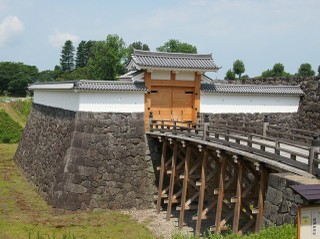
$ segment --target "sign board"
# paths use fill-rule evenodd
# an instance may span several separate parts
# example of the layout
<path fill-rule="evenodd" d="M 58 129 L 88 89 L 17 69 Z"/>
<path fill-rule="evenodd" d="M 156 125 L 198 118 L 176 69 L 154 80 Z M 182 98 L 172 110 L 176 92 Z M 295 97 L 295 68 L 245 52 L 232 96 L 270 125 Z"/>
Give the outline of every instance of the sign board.
<path fill-rule="evenodd" d="M 298 220 L 297 225 L 298 223 L 298 239 L 319 239 L 320 237 L 320 205 L 309 205 L 305 206 L 299 206 L 298 211 Z"/>

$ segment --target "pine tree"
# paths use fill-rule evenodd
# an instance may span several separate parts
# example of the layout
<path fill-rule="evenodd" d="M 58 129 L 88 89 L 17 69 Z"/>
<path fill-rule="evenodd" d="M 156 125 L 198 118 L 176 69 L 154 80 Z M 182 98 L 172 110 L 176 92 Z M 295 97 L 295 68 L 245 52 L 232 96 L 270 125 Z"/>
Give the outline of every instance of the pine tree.
<path fill-rule="evenodd" d="M 76 68 L 81 68 L 85 66 L 87 62 L 86 61 L 86 57 L 85 53 L 86 54 L 85 50 L 86 43 L 85 41 L 81 41 L 78 46 L 77 48 L 75 64 Z"/>
<path fill-rule="evenodd" d="M 74 68 L 74 53 L 75 49 L 71 40 L 67 40 L 64 45 L 62 49 L 61 54 L 60 63 L 62 71 L 67 72 L 69 72 L 73 70 Z"/>

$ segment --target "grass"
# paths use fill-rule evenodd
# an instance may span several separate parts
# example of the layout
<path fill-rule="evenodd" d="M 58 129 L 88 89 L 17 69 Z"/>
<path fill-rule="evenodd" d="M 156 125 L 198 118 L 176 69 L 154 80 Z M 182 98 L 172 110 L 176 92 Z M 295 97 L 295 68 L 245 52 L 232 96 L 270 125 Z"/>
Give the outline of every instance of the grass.
<path fill-rule="evenodd" d="M 23 131 L 23 129 L 17 122 L 13 121 L 11 117 L 2 109 L 0 107 L 0 143 L 15 143 L 19 142 L 20 139 Z"/>
<path fill-rule="evenodd" d="M 254 233 L 246 235 L 241 235 L 231 234 L 221 235 L 208 234 L 202 238 L 211 239 L 296 239 L 297 237 L 297 229 L 295 225 L 290 224 L 286 224 L 278 227 L 273 226 L 268 228 L 266 228 L 262 229 L 259 233 Z M 176 233 L 173 237 L 173 239 L 195 239 L 195 237 L 187 234 Z"/>
<path fill-rule="evenodd" d="M 26 124 L 31 107 L 32 103 L 31 99 L 27 99 L 25 100 L 17 100 L 9 102 L 0 102 L 0 108 L 1 108 L 15 121 L 22 127 L 24 127 Z"/>
<path fill-rule="evenodd" d="M 144 225 L 139 224 L 128 216 L 117 212 L 82 212 L 70 214 L 58 215 L 54 214 L 52 210 L 20 173 L 12 159 L 17 148 L 17 144 L 0 144 L 0 238 L 13 239 L 27 238 L 34 239 L 39 239 L 44 238 L 49 239 L 59 239 L 63 238 L 68 239 L 76 239 L 123 238 L 155 238 Z"/>

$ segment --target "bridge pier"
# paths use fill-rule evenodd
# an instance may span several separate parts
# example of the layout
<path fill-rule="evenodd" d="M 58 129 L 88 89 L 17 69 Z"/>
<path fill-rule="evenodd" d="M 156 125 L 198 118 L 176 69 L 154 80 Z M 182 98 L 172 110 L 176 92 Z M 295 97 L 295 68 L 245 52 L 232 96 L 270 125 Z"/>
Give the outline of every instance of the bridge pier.
<path fill-rule="evenodd" d="M 201 228 L 203 220 L 208 220 L 212 226 L 211 229 L 216 234 L 230 229 L 235 233 L 241 234 L 250 231 L 258 231 L 261 227 L 267 183 L 268 170 L 262 165 L 255 164 L 238 155 L 231 154 L 227 152 L 203 145 L 194 143 L 186 143 L 181 140 L 162 137 L 160 140 L 162 144 L 162 151 L 161 164 L 159 168 L 159 187 L 157 201 L 157 211 L 159 214 L 161 207 L 167 204 L 166 220 L 170 220 L 173 208 L 179 211 L 179 220 L 178 225 L 179 229 L 184 228 L 185 210 L 193 210 L 196 214 L 192 217 L 195 222 L 195 234 L 198 238 L 201 233 Z M 168 155 L 168 150 L 170 150 L 171 155 Z"/>

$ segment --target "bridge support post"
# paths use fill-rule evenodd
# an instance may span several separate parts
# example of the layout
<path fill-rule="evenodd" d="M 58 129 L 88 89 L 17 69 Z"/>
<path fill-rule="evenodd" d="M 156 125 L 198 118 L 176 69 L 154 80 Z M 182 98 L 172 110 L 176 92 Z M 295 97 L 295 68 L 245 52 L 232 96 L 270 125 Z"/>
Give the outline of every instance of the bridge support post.
<path fill-rule="evenodd" d="M 170 178 L 169 191 L 168 200 L 167 211 L 166 220 L 169 221 L 170 221 L 171 216 L 172 204 L 173 194 L 175 182 L 175 178 L 176 162 L 178 151 L 178 143 L 176 142 L 174 142 L 172 159 L 171 174 Z"/>
<path fill-rule="evenodd" d="M 263 126 L 263 132 L 262 132 L 264 137 L 268 136 L 267 135 L 267 132 L 269 124 L 269 115 L 264 115 Z"/>
<path fill-rule="evenodd" d="M 308 165 L 309 169 L 309 173 L 313 174 L 313 169 L 315 166 L 318 167 L 318 163 L 315 163 L 315 153 L 319 153 L 320 142 L 319 138 L 319 134 L 317 133 L 316 132 L 313 136 L 313 137 L 309 153 L 309 160 Z"/>
<path fill-rule="evenodd" d="M 236 202 L 234 210 L 233 229 L 233 233 L 238 233 L 239 228 L 240 216 L 241 210 L 242 196 L 242 192 L 243 174 L 243 164 L 242 160 L 240 160 L 236 163 L 238 163 L 238 174 L 236 186 Z"/>
<path fill-rule="evenodd" d="M 260 230 L 262 223 L 263 214 L 264 208 L 264 201 L 267 188 L 268 179 L 268 174 L 266 169 L 262 166 L 260 169 L 260 181 L 259 185 L 258 202 L 258 212 L 256 220 L 255 228 L 255 232 L 257 232 Z"/>
<path fill-rule="evenodd" d="M 208 153 L 207 149 L 205 148 L 203 152 L 202 158 L 201 175 L 201 183 L 199 192 L 199 196 L 198 209 L 196 227 L 196 234 L 195 232 L 196 238 L 198 238 L 200 237 L 201 226 L 202 218 L 202 214 L 204 202 L 205 193 L 206 181 L 206 169 L 207 165 Z"/>
<path fill-rule="evenodd" d="M 225 184 L 225 178 L 226 168 L 227 164 L 226 159 L 227 158 L 222 155 L 218 155 L 218 156 L 220 159 L 220 167 L 219 186 L 219 192 L 217 202 L 216 216 L 215 223 L 215 234 L 219 234 L 221 230 L 220 224 L 221 222 L 222 213 L 223 205 L 224 194 Z"/>
<path fill-rule="evenodd" d="M 181 229 L 182 229 L 184 222 L 185 202 L 186 204 L 187 191 L 189 176 L 189 166 L 191 155 L 191 147 L 187 145 L 187 149 L 185 159 L 185 166 L 183 182 L 183 186 L 181 200 L 181 209 L 179 219 L 178 228 Z"/>
<path fill-rule="evenodd" d="M 162 198 L 163 184 L 164 180 L 165 166 L 166 155 L 167 149 L 167 141 L 165 140 L 163 140 L 162 150 L 161 163 L 160 169 L 159 182 L 158 194 L 157 203 L 157 209 L 156 207 L 157 213 L 160 213 L 161 202 Z"/>

